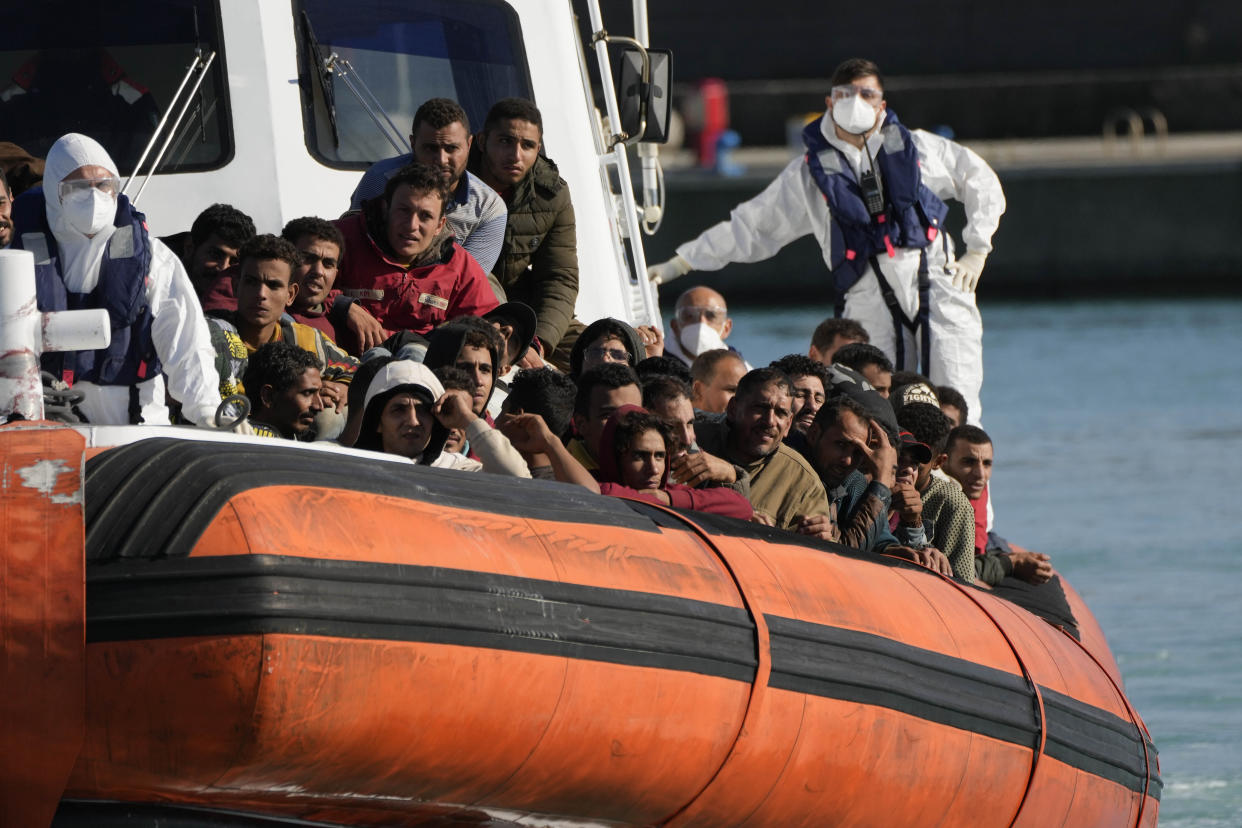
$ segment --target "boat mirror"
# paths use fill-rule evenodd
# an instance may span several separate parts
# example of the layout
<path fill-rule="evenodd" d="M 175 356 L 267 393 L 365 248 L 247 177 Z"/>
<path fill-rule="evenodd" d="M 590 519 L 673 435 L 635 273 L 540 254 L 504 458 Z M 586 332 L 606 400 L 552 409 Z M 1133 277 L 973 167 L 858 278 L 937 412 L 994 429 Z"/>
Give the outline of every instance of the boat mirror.
<path fill-rule="evenodd" d="M 626 46 L 621 53 L 617 96 L 622 130 L 627 137 L 626 142 L 666 143 L 668 139 L 671 108 L 672 56 L 670 50 L 645 49 L 635 46 Z"/>

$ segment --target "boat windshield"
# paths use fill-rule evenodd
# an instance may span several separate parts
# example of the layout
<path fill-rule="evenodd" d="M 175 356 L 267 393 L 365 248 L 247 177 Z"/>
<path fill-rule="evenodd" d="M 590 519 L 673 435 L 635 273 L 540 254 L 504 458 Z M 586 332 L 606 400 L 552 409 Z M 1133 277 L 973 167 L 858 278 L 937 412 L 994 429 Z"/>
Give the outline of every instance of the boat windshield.
<path fill-rule="evenodd" d="M 428 98 L 452 98 L 464 108 L 471 122 L 471 129 L 477 131 L 492 103 L 507 96 L 533 98 L 517 15 L 507 4 L 494 0 L 425 0 L 415 3 L 392 0 L 294 0 L 299 38 L 299 63 L 308 149 L 325 164 L 338 168 L 361 169 L 374 161 L 400 154 L 385 134 L 385 114 L 396 130 L 388 129 L 403 151 L 416 109 Z M 334 63 L 334 71 L 325 73 L 322 66 L 336 55 L 348 64 Z"/>
<path fill-rule="evenodd" d="M 0 141 L 11 141 L 32 155 L 42 158 L 61 135 L 76 131 L 96 139 L 107 149 L 123 175 L 129 175 L 199 50 L 221 52 L 218 8 L 215 0 L 49 0 L 25 5 L 8 14 L 0 30 Z M 219 55 L 185 115 L 159 167 L 160 171 L 189 171 L 218 168 L 232 156 L 232 141 L 225 98 L 223 53 Z"/>

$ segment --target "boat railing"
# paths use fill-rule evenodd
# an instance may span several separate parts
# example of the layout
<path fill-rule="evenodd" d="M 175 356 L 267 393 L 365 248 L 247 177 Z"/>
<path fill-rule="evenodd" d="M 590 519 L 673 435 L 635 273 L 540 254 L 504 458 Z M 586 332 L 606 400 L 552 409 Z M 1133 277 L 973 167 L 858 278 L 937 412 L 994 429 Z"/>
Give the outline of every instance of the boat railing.
<path fill-rule="evenodd" d="M 1143 107 L 1138 109 L 1127 107 L 1120 107 L 1110 112 L 1104 121 L 1103 132 L 1107 147 L 1111 151 L 1118 145 L 1120 127 L 1124 126 L 1129 139 L 1131 153 L 1137 155 L 1143 151 L 1146 135 L 1146 125 L 1151 124 L 1158 154 L 1164 154 L 1168 145 L 1168 121 L 1164 114 L 1156 107 Z"/>
<path fill-rule="evenodd" d="M 327 75 L 336 75 L 355 98 L 370 118 L 385 140 L 400 154 L 410 154 L 411 148 L 405 136 L 388 115 L 382 104 L 369 87 L 362 76 L 347 59 L 333 51 L 322 63 L 322 71 Z"/>
<path fill-rule="evenodd" d="M 0 424 L 15 420 L 41 420 L 45 419 L 44 390 L 40 361 L 43 352 L 60 352 L 106 348 L 110 344 L 111 326 L 108 310 L 101 308 L 43 313 L 37 307 L 34 254 L 25 250 L 0 250 L 0 350 L 5 355 L 0 361 Z"/>
<path fill-rule="evenodd" d="M 617 183 L 614 192 L 619 202 L 617 211 L 618 229 L 627 256 L 626 271 L 632 274 L 627 287 L 632 317 L 641 324 L 661 325 L 658 301 L 654 288 L 646 276 L 646 262 L 641 238 L 644 232 L 653 233 L 663 215 L 662 190 L 657 145 L 641 141 L 646 129 L 646 112 L 640 112 L 639 127 L 631 133 L 624 131 L 608 47 L 610 43 L 622 43 L 633 47 L 641 58 L 643 83 L 650 83 L 650 58 L 647 52 L 646 10 L 644 0 L 634 0 L 635 38 L 610 35 L 605 28 L 598 0 L 589 0 L 586 4 L 590 17 L 591 45 L 596 57 L 606 117 L 602 133 L 601 162 Z M 640 211 L 632 186 L 627 147 L 630 142 L 638 143 L 643 172 L 644 205 Z M 584 84 L 589 82 L 584 71 Z"/>

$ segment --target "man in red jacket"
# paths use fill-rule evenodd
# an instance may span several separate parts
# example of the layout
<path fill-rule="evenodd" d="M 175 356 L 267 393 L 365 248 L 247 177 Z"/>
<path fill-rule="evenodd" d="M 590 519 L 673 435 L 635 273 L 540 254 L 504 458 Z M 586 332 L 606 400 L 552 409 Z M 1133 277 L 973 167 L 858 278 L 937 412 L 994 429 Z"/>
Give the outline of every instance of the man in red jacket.
<path fill-rule="evenodd" d="M 369 203 L 369 208 L 338 221 L 348 253 L 336 279 L 345 301 L 353 301 L 374 320 L 361 337 L 360 348 L 377 346 L 386 336 L 402 330 L 424 335 L 441 323 L 462 316 L 480 316 L 499 304 L 479 264 L 455 242 L 444 213 L 445 194 L 439 173 L 430 166 L 414 163 L 403 168 L 387 182 L 384 199 Z"/>

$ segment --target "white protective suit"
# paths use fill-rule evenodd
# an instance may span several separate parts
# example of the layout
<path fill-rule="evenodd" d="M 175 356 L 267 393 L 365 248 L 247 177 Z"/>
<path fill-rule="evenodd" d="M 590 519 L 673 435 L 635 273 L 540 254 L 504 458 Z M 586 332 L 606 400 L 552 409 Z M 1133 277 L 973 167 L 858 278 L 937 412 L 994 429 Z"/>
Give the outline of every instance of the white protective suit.
<path fill-rule="evenodd" d="M 219 381 L 215 367 L 215 353 L 204 316 L 191 283 L 179 259 L 157 238 L 149 236 L 152 257 L 146 285 L 146 298 L 152 314 L 152 341 L 168 381 L 168 392 L 181 403 L 184 417 L 197 425 L 214 428 L 214 415 L 220 403 Z M 60 251 L 61 275 L 69 291 L 83 293 L 96 289 L 105 248 L 115 229 L 111 224 L 89 238 L 71 226 L 62 213 L 58 190 L 59 182 L 82 166 L 101 166 L 117 176 L 116 166 L 104 148 L 88 136 L 71 133 L 60 138 L 48 152 L 44 180 L 46 215 Z M 77 382 L 72 387 L 86 395 L 79 407 L 92 424 L 107 425 L 129 424 L 130 387 Z M 164 375 L 157 375 L 136 385 L 143 424 L 169 425 Z"/>
<path fill-rule="evenodd" d="M 750 263 L 770 258 L 791 241 L 813 232 L 830 267 L 831 224 L 828 207 L 802 156 L 793 160 L 761 194 L 733 208 L 730 219 L 713 226 L 675 251 L 695 270 L 715 271 L 730 263 Z M 967 400 L 971 423 L 979 423 L 981 409 L 979 394 L 982 383 L 982 321 L 973 294 L 954 287 L 950 269 L 953 264 L 939 240 L 926 248 L 930 273 L 930 380 L 956 388 Z M 968 251 L 987 254 L 1006 204 L 997 176 L 981 157 L 961 145 L 922 130 L 911 131 L 920 158 L 922 183 L 943 200 L 956 199 L 964 204 L 968 219 L 963 235 Z M 895 327 L 870 266 L 861 278 L 846 294 L 844 315 L 863 323 L 874 344 L 895 360 Z M 908 318 L 917 315 L 920 249 L 897 248 L 895 257 L 878 256 L 879 264 Z M 824 114 L 820 129 L 830 144 L 841 151 L 852 167 L 855 177 L 870 165 L 864 151 L 837 138 L 830 114 Z M 904 330 L 906 369 L 917 370 L 921 362 L 919 338 Z M 884 140 L 879 129 L 867 139 L 873 158 Z"/>

